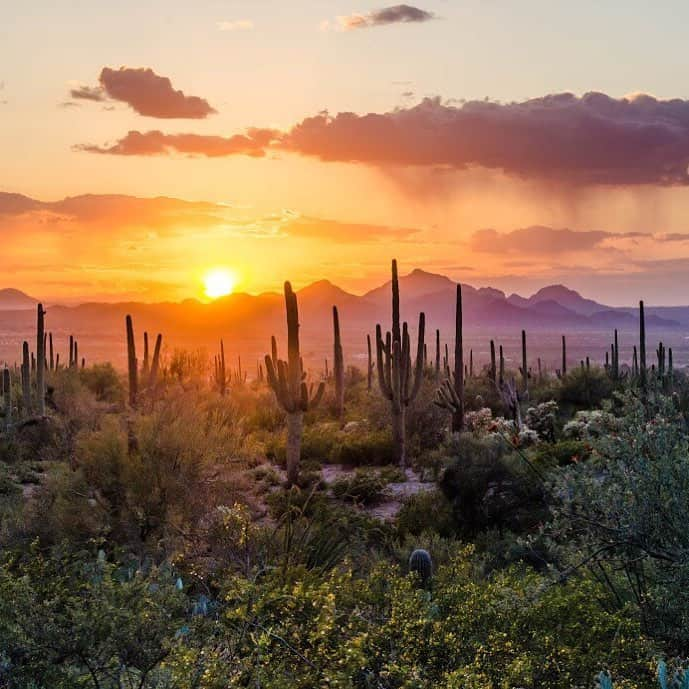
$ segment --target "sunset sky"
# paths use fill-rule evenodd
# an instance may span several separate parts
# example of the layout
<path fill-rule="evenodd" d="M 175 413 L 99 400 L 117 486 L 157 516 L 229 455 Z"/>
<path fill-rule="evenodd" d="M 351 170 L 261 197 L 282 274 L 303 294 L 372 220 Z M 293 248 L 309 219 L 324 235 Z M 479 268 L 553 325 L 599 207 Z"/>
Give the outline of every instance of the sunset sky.
<path fill-rule="evenodd" d="M 397 256 L 404 272 L 419 267 L 477 286 L 487 285 L 527 294 L 558 281 L 609 304 L 689 303 L 689 123 L 687 3 L 626 1 L 561 3 L 527 0 L 426 0 L 408 5 L 342 0 L 154 1 L 5 0 L 0 6 L 0 219 L 2 286 L 16 287 L 46 300 L 176 300 L 202 297 L 204 276 L 216 269 L 233 271 L 241 291 L 277 290 L 286 278 L 299 287 L 323 277 L 357 294 L 386 280 L 390 257 Z"/>

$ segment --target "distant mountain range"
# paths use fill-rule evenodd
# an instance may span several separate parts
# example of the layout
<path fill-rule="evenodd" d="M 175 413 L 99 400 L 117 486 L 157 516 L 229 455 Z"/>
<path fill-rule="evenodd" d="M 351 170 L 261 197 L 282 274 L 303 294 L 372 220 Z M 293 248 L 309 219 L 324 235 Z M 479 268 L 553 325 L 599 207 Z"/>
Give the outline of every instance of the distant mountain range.
<path fill-rule="evenodd" d="M 478 288 L 463 284 L 464 321 L 467 328 L 514 326 L 542 328 L 573 326 L 598 330 L 607 328 L 630 329 L 638 325 L 637 309 L 625 307 L 611 307 L 586 298 L 563 285 L 547 285 L 528 298 L 517 294 L 507 295 L 500 290 L 488 287 Z M 206 304 L 193 299 L 178 303 L 87 303 L 70 307 L 56 305 L 51 307 L 51 314 L 60 321 L 88 322 L 103 324 L 126 313 L 138 314 L 145 319 L 159 319 L 160 327 L 171 322 L 204 330 L 226 328 L 240 330 L 247 326 L 253 329 L 282 315 L 282 294 L 268 292 L 257 295 L 237 293 Z M 301 318 L 305 328 L 320 327 L 323 321 L 330 321 L 332 305 L 337 305 L 343 320 L 372 327 L 378 320 L 385 324 L 389 320 L 391 293 L 390 281 L 360 296 L 349 293 L 327 280 L 321 280 L 298 290 Z M 420 311 L 425 312 L 427 323 L 435 327 L 453 322 L 456 283 L 446 276 L 417 269 L 400 278 L 401 308 L 403 318 L 414 324 Z M 647 307 L 647 325 L 668 329 L 689 327 L 689 307 L 662 307 Z M 0 289 L 0 326 L 8 318 L 1 313 L 34 309 L 39 300 L 16 289 Z"/>
<path fill-rule="evenodd" d="M 253 358 L 263 354 L 271 334 L 285 338 L 284 298 L 278 293 L 249 294 L 237 293 L 206 304 L 193 299 L 178 303 L 86 303 L 76 306 L 47 305 L 47 326 L 61 342 L 71 334 L 89 341 L 92 358 L 121 358 L 125 315 L 132 314 L 137 332 L 163 333 L 168 346 L 216 348 L 220 336 L 233 343 L 235 350 Z M 465 332 L 481 338 L 517 334 L 523 328 L 531 332 L 540 331 L 548 341 L 562 333 L 586 337 L 585 333 L 599 333 L 598 338 L 605 344 L 614 328 L 627 333 L 638 333 L 637 309 L 612 307 L 588 299 L 562 285 L 544 287 L 528 298 L 487 287 L 479 289 L 462 284 Z M 352 350 L 362 351 L 366 333 L 373 333 L 377 322 L 389 328 L 391 305 L 391 290 L 388 282 L 360 296 L 348 293 L 325 279 L 298 290 L 304 356 L 317 361 L 328 355 L 332 334 L 332 305 L 338 305 L 344 340 Z M 415 330 L 420 310 L 426 314 L 427 342 L 432 342 L 434 329 L 439 329 L 444 342 L 453 335 L 456 283 L 447 277 L 417 269 L 400 278 L 401 315 Z M 7 344 L 6 357 L 17 355 L 16 341 L 34 336 L 36 299 L 16 289 L 2 289 L 0 293 L 0 345 L 4 337 Z M 676 341 L 683 337 L 682 330 L 689 327 L 689 307 L 646 307 L 646 325 L 649 333 L 670 333 Z"/>

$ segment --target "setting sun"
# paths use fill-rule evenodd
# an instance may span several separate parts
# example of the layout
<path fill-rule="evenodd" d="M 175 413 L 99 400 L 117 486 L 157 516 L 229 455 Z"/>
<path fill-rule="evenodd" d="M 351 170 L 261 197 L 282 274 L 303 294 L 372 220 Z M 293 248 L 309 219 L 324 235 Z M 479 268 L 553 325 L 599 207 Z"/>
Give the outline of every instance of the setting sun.
<path fill-rule="evenodd" d="M 236 273 L 228 269 L 214 269 L 206 274 L 204 278 L 204 290 L 207 297 L 213 299 L 228 295 L 232 293 L 237 283 L 237 277 Z"/>

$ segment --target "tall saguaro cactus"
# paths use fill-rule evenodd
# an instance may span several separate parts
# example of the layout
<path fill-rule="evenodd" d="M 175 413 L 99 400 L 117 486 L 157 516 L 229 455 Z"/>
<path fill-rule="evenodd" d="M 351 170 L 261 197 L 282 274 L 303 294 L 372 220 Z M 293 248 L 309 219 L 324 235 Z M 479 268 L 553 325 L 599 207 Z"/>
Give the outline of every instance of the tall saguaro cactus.
<path fill-rule="evenodd" d="M 24 340 L 22 348 L 21 382 L 22 392 L 22 410 L 24 414 L 30 414 L 31 410 L 31 368 L 29 349 L 29 343 Z"/>
<path fill-rule="evenodd" d="M 566 339 L 565 335 L 562 335 L 562 353 L 561 374 L 563 378 L 567 372 L 567 366 L 566 343 Z"/>
<path fill-rule="evenodd" d="M 284 288 L 288 335 L 288 361 L 278 360 L 276 340 L 272 338 L 271 345 L 272 355 L 265 355 L 265 362 L 268 381 L 279 403 L 287 414 L 287 478 L 290 486 L 298 481 L 300 455 L 303 432 L 303 414 L 318 405 L 323 395 L 325 385 L 322 381 L 314 393 L 313 386 L 306 385 L 299 343 L 299 323 L 297 298 L 289 282 L 285 282 Z"/>
<path fill-rule="evenodd" d="M 646 343 L 645 322 L 644 303 L 642 299 L 639 303 L 639 368 L 640 384 L 642 388 L 646 386 L 647 379 L 646 358 Z"/>
<path fill-rule="evenodd" d="M 40 303 L 37 306 L 37 351 L 36 356 L 37 360 L 36 367 L 36 386 L 37 412 L 39 416 L 45 416 L 45 377 L 46 357 L 45 346 L 46 342 L 45 335 L 45 311 Z"/>
<path fill-rule="evenodd" d="M 528 389 L 528 369 L 527 352 L 526 335 L 526 331 L 522 329 L 521 334 L 522 360 L 521 370 L 523 381 L 523 386 L 525 393 Z"/>
<path fill-rule="evenodd" d="M 401 325 L 399 307 L 399 287 L 396 260 L 392 260 L 392 332 L 387 332 L 384 341 L 380 324 L 376 325 L 376 340 L 378 381 L 382 393 L 391 403 L 393 440 L 396 458 L 401 467 L 406 467 L 406 411 L 419 392 L 423 380 L 424 352 L 425 314 L 420 312 L 419 320 L 417 350 L 414 366 L 412 364 L 410 338 L 406 322 Z"/>
<path fill-rule="evenodd" d="M 127 356 L 128 367 L 129 405 L 135 408 L 139 393 L 139 382 L 138 360 L 136 356 L 136 347 L 133 323 L 131 315 L 126 315 Z M 158 334 L 156 340 L 153 356 L 151 360 L 147 378 L 142 374 L 143 381 L 142 384 L 145 389 L 150 390 L 155 386 L 157 378 L 162 342 L 162 335 Z M 145 350 L 148 349 L 146 336 L 145 341 Z M 76 355 L 76 341 L 75 343 L 75 357 Z"/>
<path fill-rule="evenodd" d="M 136 354 L 136 349 L 132 318 L 131 315 L 126 315 L 126 327 L 127 349 L 129 396 L 129 405 L 135 408 L 136 404 L 138 391 L 138 366 Z"/>
<path fill-rule="evenodd" d="M 373 376 L 374 366 L 372 358 L 372 353 L 371 338 L 369 334 L 367 334 L 367 389 L 369 392 L 372 388 L 372 380 Z"/>
<path fill-rule="evenodd" d="M 5 366 L 2 372 L 2 385 L 3 395 L 4 417 L 4 422 L 6 431 L 9 432 L 12 425 L 12 405 L 11 382 L 10 372 L 7 366 Z"/>
<path fill-rule="evenodd" d="M 454 370 L 452 377 L 448 377 L 437 391 L 436 404 L 452 412 L 452 432 L 460 432 L 464 430 L 464 384 L 463 333 L 462 300 L 461 285 L 457 283 L 456 300 L 455 339 Z"/>
<path fill-rule="evenodd" d="M 335 399 L 336 411 L 338 418 L 342 418 L 344 411 L 344 388 L 345 384 L 344 377 L 344 363 L 343 350 L 341 340 L 339 318 L 337 307 L 333 305 L 333 321 L 334 343 L 334 357 Z"/>

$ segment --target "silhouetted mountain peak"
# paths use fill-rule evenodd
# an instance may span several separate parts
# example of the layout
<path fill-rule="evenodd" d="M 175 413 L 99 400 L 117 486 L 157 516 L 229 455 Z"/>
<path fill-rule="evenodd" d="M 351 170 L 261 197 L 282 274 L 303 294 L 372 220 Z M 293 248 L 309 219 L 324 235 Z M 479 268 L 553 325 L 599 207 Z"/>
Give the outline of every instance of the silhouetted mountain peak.
<path fill-rule="evenodd" d="M 11 288 L 5 288 L 0 290 L 0 310 L 20 310 L 33 308 L 39 301 L 17 289 Z"/>

